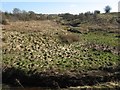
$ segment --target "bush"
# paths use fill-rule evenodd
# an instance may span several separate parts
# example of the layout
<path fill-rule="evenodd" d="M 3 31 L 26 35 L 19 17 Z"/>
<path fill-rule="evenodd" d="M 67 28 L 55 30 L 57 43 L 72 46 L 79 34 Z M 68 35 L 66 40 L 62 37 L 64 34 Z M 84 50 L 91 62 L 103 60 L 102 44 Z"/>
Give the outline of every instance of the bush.
<path fill-rule="evenodd" d="M 80 39 L 78 38 L 80 37 L 74 34 L 62 34 L 59 36 L 62 42 L 65 43 L 69 44 L 74 42 L 78 42 Z"/>
<path fill-rule="evenodd" d="M 106 6 L 104 10 L 105 10 L 105 13 L 109 13 L 111 9 L 112 8 L 108 5 L 109 6 Z"/>
<path fill-rule="evenodd" d="M 8 24 L 7 20 L 3 19 L 2 18 L 1 24 L 5 25 L 9 25 Z"/>
<path fill-rule="evenodd" d="M 95 10 L 94 13 L 95 14 L 100 14 L 100 11 L 99 10 Z"/>

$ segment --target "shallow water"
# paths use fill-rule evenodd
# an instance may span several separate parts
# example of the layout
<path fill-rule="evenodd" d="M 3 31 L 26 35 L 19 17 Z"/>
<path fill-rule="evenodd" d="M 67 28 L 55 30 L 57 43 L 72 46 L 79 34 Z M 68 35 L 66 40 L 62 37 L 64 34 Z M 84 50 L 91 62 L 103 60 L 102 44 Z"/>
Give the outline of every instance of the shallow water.
<path fill-rule="evenodd" d="M 56 89 L 58 88 L 54 89 L 43 87 L 12 87 L 8 85 L 3 84 L 2 86 L 2 90 L 58 90 Z M 68 90 L 66 89 L 58 89 L 61 90 Z"/>
<path fill-rule="evenodd" d="M 5 87 L 1 89 L 3 90 L 57 90 L 55 89 L 51 89 L 38 87 L 27 88 L 15 87 L 11 87 L 7 88 L 9 87 L 5 88 Z"/>
<path fill-rule="evenodd" d="M 57 89 L 53 89 L 43 88 L 38 87 L 26 88 L 16 87 L 12 88 L 14 87 L 11 87 L 7 88 L 2 88 L 2 90 L 55 90 Z"/>

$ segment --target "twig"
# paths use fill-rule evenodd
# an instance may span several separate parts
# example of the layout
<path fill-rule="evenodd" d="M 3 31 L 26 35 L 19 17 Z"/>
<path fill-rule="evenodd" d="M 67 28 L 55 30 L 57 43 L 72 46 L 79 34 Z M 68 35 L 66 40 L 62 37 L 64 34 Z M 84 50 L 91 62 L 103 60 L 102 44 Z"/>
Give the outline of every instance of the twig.
<path fill-rule="evenodd" d="M 23 86 L 18 79 L 15 79 L 18 84 L 23 88 L 25 88 Z"/>

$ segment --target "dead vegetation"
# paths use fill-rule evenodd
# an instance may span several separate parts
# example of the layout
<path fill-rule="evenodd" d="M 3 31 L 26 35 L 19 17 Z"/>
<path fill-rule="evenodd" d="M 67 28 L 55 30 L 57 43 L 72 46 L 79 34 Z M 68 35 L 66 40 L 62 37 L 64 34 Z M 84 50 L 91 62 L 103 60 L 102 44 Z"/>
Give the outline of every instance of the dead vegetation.
<path fill-rule="evenodd" d="M 37 31 L 45 33 L 45 32 L 48 33 L 52 31 L 53 33 L 56 32 L 61 32 L 62 30 L 62 26 L 53 21 L 47 20 L 43 21 L 24 21 L 10 22 L 9 25 L 4 26 L 3 24 L 3 29 L 7 30 L 18 31 L 24 31 L 22 32 L 27 31 Z"/>
<path fill-rule="evenodd" d="M 60 38 L 63 44 L 64 43 L 70 44 L 74 42 L 79 42 L 80 40 L 79 36 L 75 34 L 71 33 L 69 34 L 63 34 L 59 35 Z"/>

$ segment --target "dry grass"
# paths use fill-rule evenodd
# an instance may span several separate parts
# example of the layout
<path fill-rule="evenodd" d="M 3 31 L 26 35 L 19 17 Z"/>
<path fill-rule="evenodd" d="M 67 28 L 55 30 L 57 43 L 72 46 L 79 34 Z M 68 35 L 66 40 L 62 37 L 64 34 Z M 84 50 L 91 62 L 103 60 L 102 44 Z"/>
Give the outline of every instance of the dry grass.
<path fill-rule="evenodd" d="M 10 22 L 10 24 L 8 25 L 3 25 L 3 29 L 6 30 L 11 30 L 14 31 L 12 30 L 19 31 L 34 31 L 47 32 L 51 32 L 62 31 L 62 26 L 53 21 L 47 20 L 43 21 L 24 21 Z"/>

